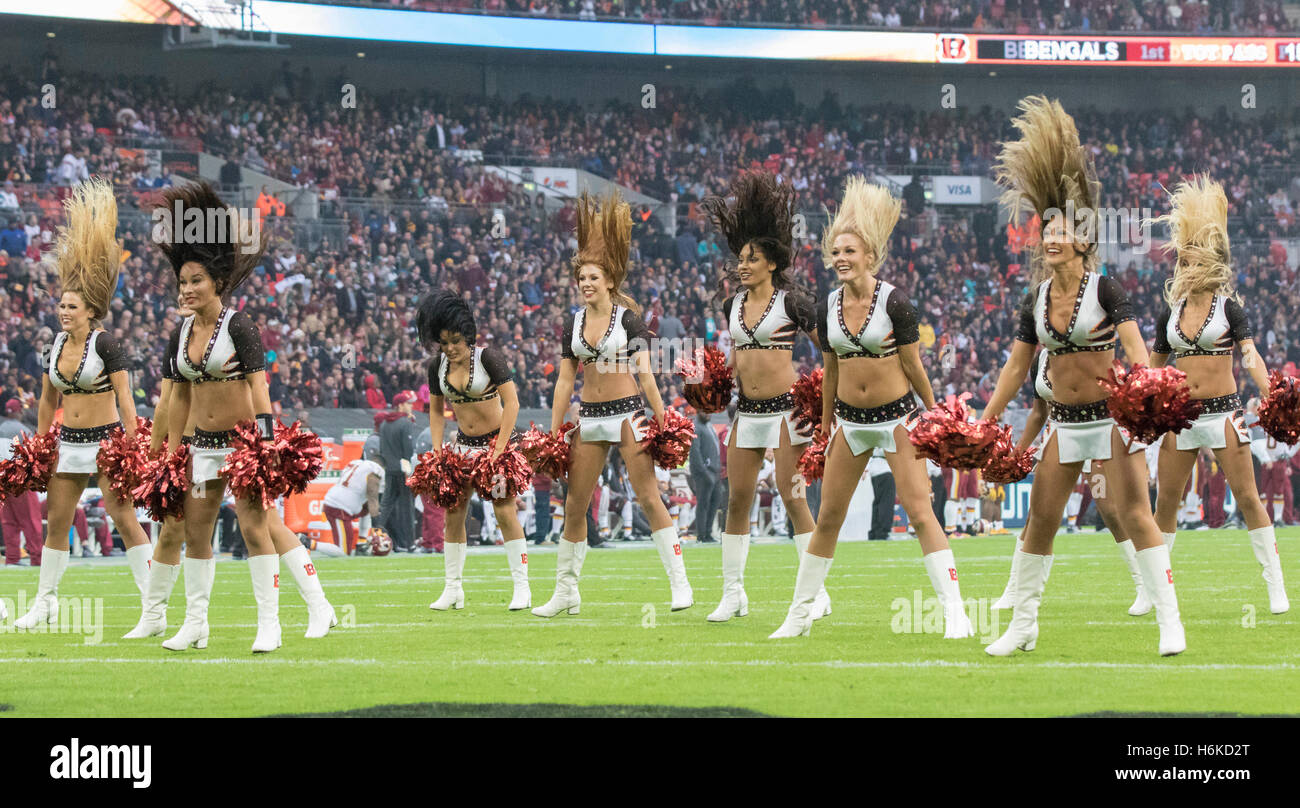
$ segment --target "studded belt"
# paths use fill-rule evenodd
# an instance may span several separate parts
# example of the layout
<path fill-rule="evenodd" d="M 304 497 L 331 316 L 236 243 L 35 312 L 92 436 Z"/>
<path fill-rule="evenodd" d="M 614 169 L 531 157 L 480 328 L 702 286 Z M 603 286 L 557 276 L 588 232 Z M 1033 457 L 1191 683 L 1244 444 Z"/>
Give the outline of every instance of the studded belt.
<path fill-rule="evenodd" d="M 488 433 L 471 436 L 459 431 L 456 433 L 455 443 L 460 446 L 472 448 L 479 448 L 491 446 L 501 430 L 499 428 Z M 512 430 L 511 437 L 511 443 L 515 438 L 515 434 Z"/>
<path fill-rule="evenodd" d="M 1239 391 L 1227 395 L 1213 398 L 1199 399 L 1203 406 L 1202 415 L 1228 413 L 1242 409 Z"/>
<path fill-rule="evenodd" d="M 873 408 L 859 408 L 848 404 L 837 398 L 835 402 L 835 414 L 843 421 L 859 424 L 878 424 L 903 418 L 916 411 L 917 407 L 914 397 L 909 393 L 892 402 Z"/>
<path fill-rule="evenodd" d="M 1048 402 L 1050 420 L 1062 423 L 1086 423 L 1111 418 L 1107 403 L 1108 399 L 1103 399 L 1098 401 L 1086 404 L 1064 404 L 1056 402 Z"/>
<path fill-rule="evenodd" d="M 107 439 L 113 430 L 122 426 L 121 421 L 115 423 L 91 428 L 74 428 L 66 426 L 60 426 L 59 437 L 61 441 L 74 444 L 96 444 L 103 440 Z"/>
<path fill-rule="evenodd" d="M 191 441 L 192 447 L 204 449 L 220 449 L 229 448 L 236 433 L 233 429 L 224 431 L 211 432 L 196 428 Z"/>
<path fill-rule="evenodd" d="M 640 395 L 603 402 L 580 402 L 579 416 L 589 418 L 601 418 L 634 413 L 643 412 L 646 407 Z"/>
<path fill-rule="evenodd" d="M 737 412 L 743 414 L 774 414 L 787 412 L 794 408 L 794 399 L 792 394 L 788 392 L 771 398 L 758 400 L 746 398 L 743 394 L 739 398 Z"/>

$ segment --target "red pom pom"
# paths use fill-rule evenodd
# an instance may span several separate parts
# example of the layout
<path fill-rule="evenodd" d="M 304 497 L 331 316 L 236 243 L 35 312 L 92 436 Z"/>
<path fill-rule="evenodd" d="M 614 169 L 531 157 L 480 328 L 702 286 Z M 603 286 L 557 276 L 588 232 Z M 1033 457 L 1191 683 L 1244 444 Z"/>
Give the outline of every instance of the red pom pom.
<path fill-rule="evenodd" d="M 999 427 L 997 423 L 986 419 L 975 421 L 970 420 L 971 412 L 965 403 L 972 394 L 963 392 L 959 397 L 951 395 L 923 414 L 908 436 L 919 456 L 932 460 L 941 466 L 957 469 L 978 469 L 984 465 L 993 450 L 994 443 L 1006 427 Z"/>
<path fill-rule="evenodd" d="M 731 401 L 734 385 L 734 375 L 722 351 L 711 345 L 696 351 L 693 360 L 681 359 L 677 361 L 676 373 L 684 378 L 683 396 L 690 405 L 698 411 L 707 414 L 724 411 Z"/>
<path fill-rule="evenodd" d="M 519 439 L 519 449 L 528 461 L 534 473 L 542 474 L 557 480 L 563 480 L 567 475 L 571 445 L 567 437 L 569 432 L 577 427 L 571 422 L 565 422 L 555 434 L 544 432 L 533 424 Z"/>
<path fill-rule="evenodd" d="M 1203 409 L 1203 403 L 1191 399 L 1185 373 L 1172 367 L 1150 368 L 1136 362 L 1128 371 L 1119 361 L 1115 361 L 1107 377 L 1098 377 L 1099 385 L 1109 393 L 1108 408 L 1116 423 L 1140 442 L 1152 444 L 1167 432 L 1178 432 L 1192 425 Z"/>
<path fill-rule="evenodd" d="M 823 400 L 822 395 L 824 372 L 823 368 L 817 368 L 809 374 L 802 374 L 793 386 L 791 392 L 795 402 L 795 417 L 800 427 L 805 430 L 820 423 L 822 416 Z"/>
<path fill-rule="evenodd" d="M 187 470 L 189 455 L 189 446 L 183 445 L 171 453 L 161 453 L 158 457 L 148 460 L 144 467 L 142 481 L 131 493 L 132 499 L 147 509 L 151 519 L 160 523 L 167 517 L 183 518 L 186 495 L 190 485 L 190 480 Z"/>
<path fill-rule="evenodd" d="M 273 507 L 275 500 L 285 489 L 278 461 L 278 452 L 274 441 L 263 441 L 257 424 L 250 420 L 237 423 L 234 428 L 235 434 L 231 442 L 236 449 L 228 455 L 220 473 L 228 479 L 231 492 L 236 499 L 259 502 L 264 510 Z"/>
<path fill-rule="evenodd" d="M 822 479 L 825 471 L 826 454 L 830 439 L 829 434 L 818 433 L 812 442 L 802 453 L 798 461 L 798 468 L 803 477 L 809 483 Z"/>
<path fill-rule="evenodd" d="M 1269 435 L 1280 443 L 1292 444 L 1300 442 L 1300 379 L 1284 375 L 1279 371 L 1275 370 L 1270 373 L 1270 382 L 1268 395 L 1259 405 L 1258 414 L 1261 428 Z"/>
<path fill-rule="evenodd" d="M 302 430 L 299 421 L 294 421 L 289 427 L 278 422 L 275 426 L 274 450 L 278 453 L 278 462 L 280 490 L 276 494 L 280 496 L 290 493 L 304 493 L 309 483 L 317 477 L 324 465 L 324 450 L 319 436 L 309 431 Z"/>
<path fill-rule="evenodd" d="M 13 443 L 11 459 L 0 464 L 0 490 L 10 496 L 19 495 L 26 491 L 44 492 L 47 488 L 48 482 L 57 462 L 58 452 L 58 426 L 54 425 L 44 434 L 24 436 Z"/>
<path fill-rule="evenodd" d="M 115 428 L 107 439 L 101 441 L 96 463 L 100 473 L 100 486 L 107 479 L 109 489 L 121 500 L 134 504 L 133 492 L 145 479 L 148 457 L 151 422 L 137 416 L 136 434 L 133 439 L 128 439 L 123 428 Z"/>
<path fill-rule="evenodd" d="M 531 488 L 533 471 L 525 456 L 515 446 L 508 446 L 497 458 L 492 459 L 490 450 L 478 453 L 478 462 L 472 474 L 472 482 L 483 501 L 508 500 Z"/>
<path fill-rule="evenodd" d="M 984 480 L 991 483 L 1004 484 L 1017 482 L 1026 478 L 1032 470 L 1035 462 L 1033 451 L 1027 447 L 1023 450 L 1016 447 L 1012 439 L 1010 427 L 1004 427 L 1005 431 L 1001 432 L 994 442 L 992 452 L 981 471 Z"/>
<path fill-rule="evenodd" d="M 452 509 L 461 504 L 467 492 L 466 485 L 470 482 L 471 472 L 468 466 L 468 456 L 447 445 L 419 456 L 417 465 L 406 481 L 407 486 L 418 495 L 427 495 L 436 507 Z"/>
<path fill-rule="evenodd" d="M 661 430 L 656 419 L 651 420 L 641 444 L 642 449 L 650 455 L 655 464 L 662 468 L 670 470 L 677 468 L 687 461 L 690 448 L 695 436 L 694 426 L 690 419 L 673 409 L 665 409 L 664 428 Z"/>

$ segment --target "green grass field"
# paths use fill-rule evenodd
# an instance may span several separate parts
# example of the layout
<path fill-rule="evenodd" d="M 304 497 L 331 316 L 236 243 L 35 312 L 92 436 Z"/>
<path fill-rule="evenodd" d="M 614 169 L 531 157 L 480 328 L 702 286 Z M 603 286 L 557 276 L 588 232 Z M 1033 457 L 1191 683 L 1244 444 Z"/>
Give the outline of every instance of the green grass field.
<path fill-rule="evenodd" d="M 316 560 L 326 591 L 345 623 L 323 640 L 304 640 L 306 611 L 289 575 L 282 575 L 281 616 L 286 644 L 270 656 L 250 654 L 256 614 L 245 564 L 219 562 L 210 616 L 212 636 L 207 650 L 170 653 L 153 640 L 120 640 L 138 617 L 138 598 L 124 563 L 73 561 L 62 582 L 61 597 L 103 599 L 102 642 L 88 645 L 82 633 L 0 633 L 0 710 L 11 716 L 243 716 L 344 712 L 380 715 L 659 715 L 696 707 L 704 714 L 811 716 L 1045 716 L 1095 713 L 1300 714 L 1300 528 L 1279 529 L 1279 543 L 1295 609 L 1281 616 L 1269 614 L 1265 589 L 1244 531 L 1180 532 L 1173 560 L 1189 650 L 1177 658 L 1159 658 L 1154 616 L 1128 617 L 1134 587 L 1109 534 L 1061 535 L 1040 618 L 1038 650 L 1006 659 L 988 658 L 982 646 L 997 635 L 989 620 L 1011 616 L 987 611 L 1006 581 L 1013 536 L 954 541 L 963 590 L 981 638 L 945 641 L 940 634 L 897 632 L 916 598 L 933 595 L 914 541 L 842 543 L 828 582 L 835 614 L 815 624 L 811 638 L 770 642 L 766 636 L 780 624 L 792 592 L 797 557 L 789 541 L 753 544 L 747 566 L 750 616 L 719 625 L 704 621 L 721 594 L 719 546 L 686 544 L 686 562 L 698 602 L 689 611 L 669 612 L 667 579 L 650 542 L 589 551 L 582 580 L 583 614 L 546 620 L 504 609 L 511 591 L 502 549 L 471 552 L 465 567 L 466 610 L 435 614 L 427 606 L 441 592 L 442 556 Z M 535 605 L 549 597 L 554 584 L 554 548 L 534 548 L 529 554 Z M 13 604 L 20 590 L 35 592 L 36 570 L 21 568 L 0 572 L 0 594 Z M 178 581 L 169 612 L 170 634 L 183 620 L 183 579 Z"/>

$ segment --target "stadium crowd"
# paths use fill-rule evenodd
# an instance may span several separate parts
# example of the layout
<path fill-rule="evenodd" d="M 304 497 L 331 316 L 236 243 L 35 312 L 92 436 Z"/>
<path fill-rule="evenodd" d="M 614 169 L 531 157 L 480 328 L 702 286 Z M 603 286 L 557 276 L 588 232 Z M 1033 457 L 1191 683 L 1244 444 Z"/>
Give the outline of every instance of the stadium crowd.
<path fill-rule="evenodd" d="M 761 23 L 796 26 L 889 29 L 935 29 L 1026 34 L 1109 32 L 1176 32 L 1190 35 L 1222 33 L 1273 33 L 1297 30 L 1284 13 L 1282 0 L 935 0 L 915 3 L 847 0 L 373 0 L 326 0 L 343 5 L 390 5 L 410 9 L 586 19 L 749 25 Z"/>
<path fill-rule="evenodd" d="M 131 349 L 139 403 L 150 404 L 158 386 L 157 348 L 176 321 L 171 274 L 151 245 L 143 208 L 157 183 L 144 157 L 121 145 L 189 143 L 321 192 L 327 227 L 320 239 L 304 238 L 307 223 L 271 215 L 272 249 L 238 301 L 261 327 L 270 359 L 272 395 L 287 408 L 324 406 L 384 408 L 399 389 L 419 390 L 425 402 L 424 352 L 413 337 L 413 301 L 430 287 L 451 286 L 472 299 L 483 338 L 503 348 L 513 363 L 523 407 L 548 407 L 562 321 L 577 301 L 566 263 L 574 248 L 572 205 L 555 206 L 484 170 L 482 164 L 528 154 L 540 165 L 575 165 L 671 203 L 678 214 L 675 236 L 647 209 L 638 211 L 629 290 L 660 339 L 727 340 L 718 320 L 717 263 L 724 258 L 716 236 L 703 223 L 695 204 L 745 167 L 766 167 L 794 185 L 810 223 L 795 265 L 800 284 L 820 295 L 829 291 L 815 237 L 820 206 L 831 203 L 850 172 L 987 174 L 994 144 L 1007 135 L 1005 116 L 990 110 L 933 114 L 898 106 L 842 106 L 830 95 L 816 109 L 799 108 L 787 89 L 764 92 L 745 84 L 711 95 L 665 89 L 650 127 L 637 109 L 387 95 L 347 122 L 337 104 L 311 103 L 312 80 L 285 67 L 263 95 L 237 95 L 213 85 L 184 97 L 159 82 L 72 75 L 57 111 L 40 106 L 35 83 L 0 74 L 0 167 L 5 185 L 0 200 L 2 387 L 30 396 L 39 389 L 40 351 L 55 335 L 52 270 L 37 260 L 52 241 L 61 190 L 94 173 L 111 177 L 121 188 L 125 269 L 108 327 Z M 1208 170 L 1228 188 L 1241 287 L 1270 362 L 1300 361 L 1300 339 L 1280 312 L 1300 310 L 1295 267 L 1275 238 L 1298 235 L 1291 182 L 1298 148 L 1292 121 L 1269 112 L 1249 118 L 1077 110 L 1079 125 L 1096 155 L 1107 206 L 1163 210 L 1163 190 L 1185 173 Z M 913 206 L 882 274 L 909 293 L 929 318 L 922 329 L 931 372 L 944 390 L 987 394 L 998 359 L 986 346 L 1007 344 L 1015 305 L 1027 281 L 992 212 Z M 1139 303 L 1145 333 L 1151 336 L 1167 265 L 1157 251 L 1140 262 L 1112 267 Z M 810 367 L 818 360 L 811 342 L 803 340 L 795 359 Z M 664 388 L 676 384 L 667 361 L 660 367 Z M 743 114 L 723 100 L 739 95 L 746 97 Z M 505 228 L 493 226 L 496 209 L 506 212 Z"/>

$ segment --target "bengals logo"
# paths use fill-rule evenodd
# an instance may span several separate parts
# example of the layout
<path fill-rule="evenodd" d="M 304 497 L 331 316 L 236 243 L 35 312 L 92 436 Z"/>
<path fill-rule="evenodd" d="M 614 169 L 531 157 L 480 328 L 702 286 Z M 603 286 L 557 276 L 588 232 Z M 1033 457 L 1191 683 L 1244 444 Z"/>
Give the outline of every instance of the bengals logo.
<path fill-rule="evenodd" d="M 958 34 L 940 34 L 937 39 L 937 60 L 942 63 L 964 63 L 970 61 L 970 46 L 969 39 L 966 35 Z"/>

